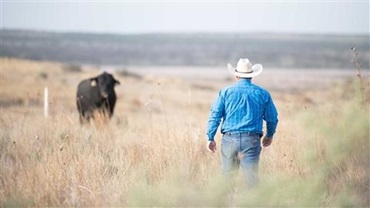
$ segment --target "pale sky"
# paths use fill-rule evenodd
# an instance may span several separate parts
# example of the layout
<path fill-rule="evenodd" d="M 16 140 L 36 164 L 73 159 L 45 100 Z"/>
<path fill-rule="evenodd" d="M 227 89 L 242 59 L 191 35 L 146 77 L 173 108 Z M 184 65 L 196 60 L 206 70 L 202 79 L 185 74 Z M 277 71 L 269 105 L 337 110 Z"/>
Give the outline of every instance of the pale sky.
<path fill-rule="evenodd" d="M 295 1 L 277 1 L 219 2 L 173 2 L 159 1 L 155 2 L 119 1 L 72 1 L 68 0 L 54 1 L 33 1 L 1 0 L 1 28 L 12 29 L 25 29 L 64 32 L 83 32 L 128 34 L 147 33 L 179 33 L 184 32 L 188 33 L 197 32 L 246 33 L 250 32 L 287 33 L 354 34 L 369 34 L 369 1 L 329 1 L 307 1 L 303 2 Z"/>

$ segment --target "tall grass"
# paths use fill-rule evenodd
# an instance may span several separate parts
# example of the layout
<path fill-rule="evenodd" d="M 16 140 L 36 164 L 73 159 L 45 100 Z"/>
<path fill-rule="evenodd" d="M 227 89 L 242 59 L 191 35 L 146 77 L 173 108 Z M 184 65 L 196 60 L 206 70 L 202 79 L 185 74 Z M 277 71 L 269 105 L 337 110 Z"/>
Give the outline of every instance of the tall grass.
<path fill-rule="evenodd" d="M 67 93 L 52 98 L 55 109 L 49 118 L 44 119 L 41 106 L 20 105 L 11 107 L 0 107 L 0 207 L 19 206 L 213 206 L 369 206 L 369 174 L 369 88 L 365 84 L 366 107 L 364 112 L 358 102 L 361 96 L 356 89 L 358 83 L 354 82 L 344 85 L 339 85 L 323 92 L 314 92 L 305 94 L 313 100 L 308 103 L 301 103 L 302 95 L 288 95 L 289 105 L 281 98 L 282 94 L 274 93 L 280 114 L 280 122 L 276 138 L 271 147 L 264 148 L 261 157 L 260 177 L 262 183 L 255 189 L 251 190 L 244 186 L 240 174 L 231 181 L 226 181 L 221 175 L 219 154 L 210 154 L 205 147 L 206 141 L 204 133 L 209 108 L 215 91 L 195 89 L 183 82 L 167 82 L 155 83 L 125 79 L 123 83 L 128 87 L 118 102 L 116 113 L 108 125 L 90 125 L 80 126 L 74 105 L 67 102 L 57 108 L 55 102 L 61 100 L 66 100 Z M 179 96 L 185 89 L 191 90 L 191 97 Z M 141 93 L 140 89 L 145 89 L 139 98 L 133 92 Z M 57 83 L 51 87 L 56 90 L 61 89 Z M 8 79 L 5 74 L 1 74 L 2 79 Z M 8 90 L 13 86 L 6 85 Z M 221 140 L 218 134 L 217 143 Z"/>

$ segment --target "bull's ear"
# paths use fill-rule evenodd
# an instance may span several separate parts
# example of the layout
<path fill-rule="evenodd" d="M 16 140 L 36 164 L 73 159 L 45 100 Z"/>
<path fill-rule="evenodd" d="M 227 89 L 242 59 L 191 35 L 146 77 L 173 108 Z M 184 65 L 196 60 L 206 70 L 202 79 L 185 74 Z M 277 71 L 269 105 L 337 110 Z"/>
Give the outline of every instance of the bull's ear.
<path fill-rule="evenodd" d="M 94 87 L 95 86 L 96 86 L 98 81 L 97 78 L 91 78 L 90 81 L 90 85 Z"/>
<path fill-rule="evenodd" d="M 113 80 L 115 81 L 115 84 L 119 85 L 121 83 L 117 80 Z"/>

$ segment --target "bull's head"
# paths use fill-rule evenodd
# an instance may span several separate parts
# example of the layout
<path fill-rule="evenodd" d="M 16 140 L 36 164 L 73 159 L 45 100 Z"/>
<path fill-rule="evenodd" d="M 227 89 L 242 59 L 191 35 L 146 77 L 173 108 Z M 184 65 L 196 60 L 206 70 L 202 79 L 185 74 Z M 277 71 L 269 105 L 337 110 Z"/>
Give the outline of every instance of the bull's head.
<path fill-rule="evenodd" d="M 90 79 L 91 86 L 95 86 L 99 87 L 100 91 L 100 93 L 103 99 L 107 99 L 110 94 L 114 93 L 114 86 L 121 83 L 118 80 L 114 79 L 112 75 L 108 73 L 104 72 L 104 73 L 96 77 Z"/>

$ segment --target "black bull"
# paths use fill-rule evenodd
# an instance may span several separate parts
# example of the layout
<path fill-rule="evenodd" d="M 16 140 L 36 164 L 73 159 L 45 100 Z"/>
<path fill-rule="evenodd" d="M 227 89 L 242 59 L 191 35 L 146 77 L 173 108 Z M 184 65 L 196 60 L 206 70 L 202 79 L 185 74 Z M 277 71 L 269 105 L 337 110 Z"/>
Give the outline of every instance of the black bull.
<path fill-rule="evenodd" d="M 114 90 L 115 85 L 120 83 L 119 81 L 115 80 L 111 74 L 105 72 L 98 76 L 84 80 L 79 83 L 77 91 L 77 107 L 79 112 L 80 118 L 81 123 L 89 122 L 91 118 L 94 118 L 94 111 L 98 111 L 99 113 L 103 113 L 111 118 L 113 114 L 116 101 L 116 94 Z"/>

